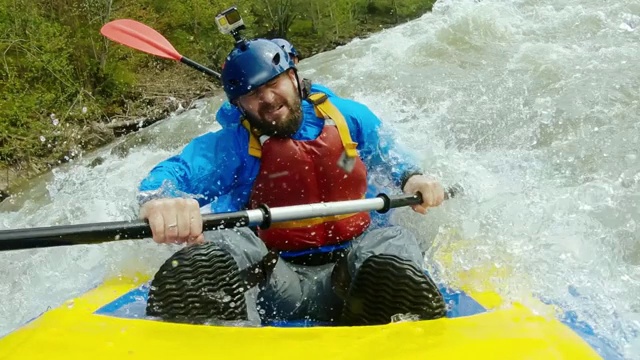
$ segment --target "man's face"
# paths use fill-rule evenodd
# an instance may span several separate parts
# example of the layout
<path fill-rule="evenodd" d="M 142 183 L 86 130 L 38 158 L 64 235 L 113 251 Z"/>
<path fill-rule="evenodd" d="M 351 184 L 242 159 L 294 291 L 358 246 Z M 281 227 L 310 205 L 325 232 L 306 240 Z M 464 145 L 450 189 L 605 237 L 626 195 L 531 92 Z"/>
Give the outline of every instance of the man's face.
<path fill-rule="evenodd" d="M 294 72 L 290 70 L 273 79 L 261 86 L 242 96 L 237 99 L 237 105 L 242 108 L 251 124 L 259 130 L 262 134 L 282 138 L 289 137 L 296 133 L 301 123 L 302 119 L 301 102 L 298 91 L 298 86 Z"/>

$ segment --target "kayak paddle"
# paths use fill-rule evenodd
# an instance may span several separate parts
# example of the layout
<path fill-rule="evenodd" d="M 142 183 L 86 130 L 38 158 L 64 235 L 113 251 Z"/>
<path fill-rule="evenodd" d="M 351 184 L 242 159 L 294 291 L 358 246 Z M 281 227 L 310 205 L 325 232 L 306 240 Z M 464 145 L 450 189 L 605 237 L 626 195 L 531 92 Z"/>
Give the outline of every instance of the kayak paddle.
<path fill-rule="evenodd" d="M 169 41 L 158 32 L 152 28 L 144 24 L 134 20 L 128 19 L 118 19 L 105 24 L 100 31 L 102 35 L 113 41 L 138 50 L 157 56 L 181 62 L 217 79 L 221 77 L 220 73 L 214 71 L 188 58 L 183 56 L 173 47 Z"/>
<path fill-rule="evenodd" d="M 383 214 L 392 208 L 421 204 L 422 200 L 421 193 L 413 195 L 401 195 L 389 196 L 385 194 L 381 194 L 374 198 L 278 207 L 270 208 L 264 205 L 257 209 L 247 210 L 234 212 L 203 215 L 203 231 L 248 226 L 259 226 L 263 229 L 268 228 L 272 223 L 311 218 L 345 214 L 375 210 Z M 142 220 L 129 221 L 94 223 L 58 226 L 4 230 L 0 231 L 0 251 L 84 244 L 94 244 L 115 241 L 148 238 L 152 236 L 151 230 L 147 222 Z M 445 200 L 462 193 L 463 189 L 460 185 L 455 185 L 445 191 Z"/>

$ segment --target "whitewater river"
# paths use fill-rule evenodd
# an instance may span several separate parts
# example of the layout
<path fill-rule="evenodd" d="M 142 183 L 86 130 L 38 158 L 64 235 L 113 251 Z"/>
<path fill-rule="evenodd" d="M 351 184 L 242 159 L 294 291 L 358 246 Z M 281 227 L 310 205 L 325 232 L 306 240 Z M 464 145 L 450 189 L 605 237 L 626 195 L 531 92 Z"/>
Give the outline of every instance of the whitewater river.
<path fill-rule="evenodd" d="M 417 232 L 429 251 L 427 265 L 436 271 L 441 282 L 458 283 L 466 273 L 492 274 L 491 285 L 507 299 L 527 303 L 527 294 L 542 296 L 573 311 L 628 359 L 640 359 L 640 343 L 635 336 L 640 327 L 640 67 L 640 2 L 636 0 L 526 0 L 440 1 L 422 18 L 303 61 L 300 73 L 346 96 L 365 103 L 386 122 L 392 124 L 401 140 L 419 155 L 423 166 L 447 183 L 461 182 L 467 193 L 422 217 L 407 210 L 397 212 L 396 220 Z M 0 229 L 132 219 L 136 217 L 135 189 L 138 183 L 156 163 L 180 150 L 193 136 L 218 129 L 213 117 L 222 100 L 222 96 L 203 100 L 197 108 L 142 130 L 27 184 L 21 196 L 0 204 Z M 100 245 L 0 253 L 0 337 L 42 312 L 90 289 L 109 277 L 139 273 L 151 274 L 177 247 L 157 246 L 148 239 Z M 88 165 L 98 156 L 105 160 L 97 166 Z"/>

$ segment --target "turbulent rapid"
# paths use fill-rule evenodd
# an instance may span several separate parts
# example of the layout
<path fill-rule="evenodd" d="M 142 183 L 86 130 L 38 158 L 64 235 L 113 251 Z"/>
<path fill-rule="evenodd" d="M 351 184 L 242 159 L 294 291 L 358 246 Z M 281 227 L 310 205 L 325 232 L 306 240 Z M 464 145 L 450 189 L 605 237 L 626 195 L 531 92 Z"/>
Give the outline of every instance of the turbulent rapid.
<path fill-rule="evenodd" d="M 469 273 L 484 274 L 488 280 L 476 286 L 490 286 L 509 300 L 530 303 L 529 295 L 539 296 L 574 312 L 629 359 L 640 359 L 640 343 L 635 337 L 640 328 L 640 164 L 640 72 L 640 3 L 636 1 L 569 0 L 437 1 L 432 12 L 410 22 L 302 61 L 301 74 L 333 89 L 338 94 L 365 103 L 398 133 L 399 138 L 420 157 L 423 167 L 447 184 L 462 183 L 466 193 L 423 216 L 403 208 L 394 215 L 395 220 L 418 233 L 428 251 L 426 266 L 437 274 L 438 281 L 455 284 L 469 281 Z M 201 101 L 195 109 L 172 117 L 62 167 L 25 185 L 21 195 L 0 204 L 0 229 L 134 219 L 137 215 L 136 185 L 156 163 L 180 150 L 194 136 L 219 129 L 213 116 L 224 99 L 220 96 Z M 150 239 L 97 245 L 0 253 L 0 286 L 0 335 L 6 334 L 46 310 L 88 290 L 108 278 L 120 275 L 151 274 L 178 246 L 156 246 Z"/>

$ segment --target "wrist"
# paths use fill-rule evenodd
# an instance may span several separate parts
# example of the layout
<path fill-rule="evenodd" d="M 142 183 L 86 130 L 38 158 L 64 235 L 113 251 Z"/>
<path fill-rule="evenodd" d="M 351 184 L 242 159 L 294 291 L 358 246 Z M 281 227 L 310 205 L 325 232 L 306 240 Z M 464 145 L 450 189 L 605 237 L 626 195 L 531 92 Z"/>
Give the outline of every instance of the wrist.
<path fill-rule="evenodd" d="M 410 172 L 406 172 L 401 178 L 401 184 L 400 188 L 403 192 L 406 185 L 410 178 L 416 175 L 423 175 L 423 173 L 419 171 L 414 171 Z"/>

